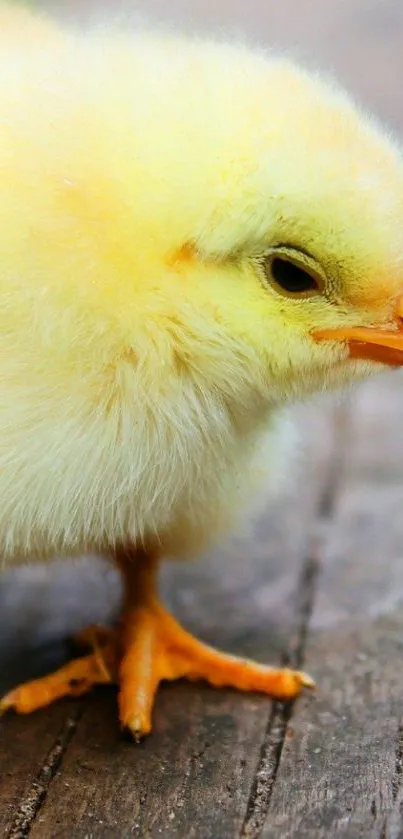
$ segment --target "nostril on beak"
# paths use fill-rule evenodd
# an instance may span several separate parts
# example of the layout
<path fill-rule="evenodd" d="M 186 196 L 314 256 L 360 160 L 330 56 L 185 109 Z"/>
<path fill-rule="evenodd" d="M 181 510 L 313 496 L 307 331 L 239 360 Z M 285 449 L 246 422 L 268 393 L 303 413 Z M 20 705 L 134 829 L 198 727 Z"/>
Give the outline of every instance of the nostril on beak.
<path fill-rule="evenodd" d="M 396 301 L 395 305 L 394 316 L 395 321 L 399 329 L 403 331 L 403 294 L 400 294 Z"/>

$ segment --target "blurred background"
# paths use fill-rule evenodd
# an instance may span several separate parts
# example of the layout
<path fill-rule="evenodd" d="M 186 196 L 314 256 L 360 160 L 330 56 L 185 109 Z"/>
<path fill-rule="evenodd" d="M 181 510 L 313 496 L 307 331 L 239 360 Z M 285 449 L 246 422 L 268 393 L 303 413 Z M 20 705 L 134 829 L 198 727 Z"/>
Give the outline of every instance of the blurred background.
<path fill-rule="evenodd" d="M 260 0 L 143 0 L 137 3 L 126 0 L 38 0 L 31 5 L 81 26 L 111 13 L 130 17 L 133 23 L 166 23 L 187 30 L 239 37 L 285 51 L 335 76 L 351 90 L 360 102 L 379 115 L 398 135 L 403 129 L 402 77 L 403 23 L 403 0 Z M 61 663 L 70 652 L 68 637 L 89 622 L 111 620 L 117 615 L 120 601 L 120 581 L 114 569 L 98 559 L 88 558 L 79 563 L 55 562 L 50 568 L 26 567 L 0 576 L 0 612 L 2 616 L 0 642 L 0 693 L 19 681 L 40 674 Z M 244 555 L 258 555 L 254 531 L 246 527 L 243 540 L 230 543 L 230 549 L 240 561 Z M 192 588 L 197 584 L 198 565 L 191 573 L 186 569 L 179 606 L 192 608 Z M 286 602 L 290 587 L 288 580 L 277 581 L 272 598 Z M 231 586 L 220 602 L 230 608 Z M 244 578 L 239 584 L 248 585 L 247 570 L 243 570 Z"/>
<path fill-rule="evenodd" d="M 134 20 L 172 24 L 182 29 L 203 33 L 216 33 L 242 38 L 288 52 L 334 74 L 354 92 L 364 104 L 375 110 L 395 128 L 403 128 L 403 108 L 399 107 L 402 63 L 395 62 L 403 46 L 403 3 L 399 0 L 280 0 L 178 0 L 52 0 L 30 0 L 33 7 L 47 9 L 57 16 L 84 24 L 111 13 L 130 17 Z"/>

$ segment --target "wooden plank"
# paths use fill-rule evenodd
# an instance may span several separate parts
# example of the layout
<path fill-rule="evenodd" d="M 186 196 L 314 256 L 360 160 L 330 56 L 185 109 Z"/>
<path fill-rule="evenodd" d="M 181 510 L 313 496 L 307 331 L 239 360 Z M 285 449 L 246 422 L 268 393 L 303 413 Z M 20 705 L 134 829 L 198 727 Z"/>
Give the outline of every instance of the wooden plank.
<path fill-rule="evenodd" d="M 154 734 L 138 748 L 122 740 L 118 729 L 113 691 L 99 692 L 87 701 L 74 738 L 64 757 L 61 774 L 54 779 L 43 805 L 32 825 L 30 837 L 118 837 L 129 835 L 166 838 L 214 836 L 231 839 L 239 834 L 260 751 L 271 731 L 276 718 L 271 703 L 262 697 L 242 696 L 230 691 L 215 691 L 201 685 L 173 684 L 162 689 L 157 702 Z M 305 586 L 302 592 L 302 600 L 297 604 L 298 577 L 310 523 L 315 513 L 321 488 L 320 476 L 327 465 L 331 425 L 322 411 L 315 415 L 316 424 L 308 412 L 311 441 L 318 453 L 318 459 L 311 462 L 312 480 L 297 503 L 288 503 L 273 511 L 269 521 L 266 516 L 223 550 L 219 557 L 213 555 L 188 568 L 172 569 L 167 594 L 185 623 L 209 641 L 269 661 L 281 661 L 294 638 L 292 616 L 298 624 L 304 620 Z M 318 436 L 323 446 L 317 446 Z"/>
<path fill-rule="evenodd" d="M 63 754 L 74 735 L 80 712 L 78 704 L 73 702 L 56 705 L 44 715 L 36 714 L 29 719 L 21 717 L 4 717 L 0 723 L 0 835 L 9 839 L 23 839 L 40 806 L 60 762 Z"/>
<path fill-rule="evenodd" d="M 403 568 L 402 553 L 403 531 L 401 512 L 403 501 L 402 417 L 403 405 L 402 377 L 398 375 L 361 388 L 353 400 L 340 486 L 322 534 L 323 542 L 321 553 L 322 571 L 312 620 L 306 665 L 318 680 L 320 688 L 316 702 L 304 709 L 297 708 L 288 731 L 267 813 L 250 822 L 244 835 L 266 839 L 321 839 L 325 837 L 380 839 L 403 835 L 402 794 L 403 719 L 402 714 L 403 672 L 400 664 L 403 648 Z"/>

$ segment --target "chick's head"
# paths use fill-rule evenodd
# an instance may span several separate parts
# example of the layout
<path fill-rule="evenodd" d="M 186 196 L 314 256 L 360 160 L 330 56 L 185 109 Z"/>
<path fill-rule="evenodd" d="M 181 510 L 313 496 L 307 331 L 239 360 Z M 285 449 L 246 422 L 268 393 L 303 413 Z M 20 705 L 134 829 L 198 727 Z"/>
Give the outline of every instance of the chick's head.
<path fill-rule="evenodd" d="M 223 46 L 194 45 L 171 61 L 181 64 L 180 84 L 165 91 L 165 103 L 160 103 L 159 126 L 148 133 L 147 151 L 142 151 L 142 172 L 153 173 L 152 197 L 137 211 L 144 249 L 148 240 L 159 265 L 159 297 L 174 300 L 177 353 L 184 363 L 235 394 L 240 379 L 276 403 L 335 386 L 377 370 L 381 363 L 400 363 L 399 351 L 383 345 L 402 340 L 398 331 L 399 296 L 403 288 L 403 162 L 397 145 L 337 87 L 287 61 Z"/>

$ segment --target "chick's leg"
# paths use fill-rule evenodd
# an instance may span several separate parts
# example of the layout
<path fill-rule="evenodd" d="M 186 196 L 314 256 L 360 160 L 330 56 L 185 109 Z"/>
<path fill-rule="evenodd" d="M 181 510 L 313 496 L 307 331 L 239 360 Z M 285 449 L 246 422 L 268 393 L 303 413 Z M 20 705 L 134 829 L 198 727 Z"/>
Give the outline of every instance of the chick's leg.
<path fill-rule="evenodd" d="M 78 640 L 94 649 L 91 654 L 73 660 L 52 674 L 24 684 L 9 692 L 0 702 L 0 713 L 10 708 L 20 713 L 29 713 L 64 696 L 77 696 L 87 692 L 97 684 L 118 683 L 120 687 L 119 698 L 119 715 L 122 726 L 130 730 L 135 740 L 139 740 L 151 731 L 154 700 L 160 681 L 184 678 L 191 680 L 204 680 L 215 686 L 228 686 L 244 691 L 257 691 L 278 699 L 295 699 L 303 686 L 314 687 L 313 681 L 303 672 L 269 667 L 221 652 L 199 641 L 182 627 L 158 600 L 156 585 L 158 561 L 155 557 L 138 553 L 134 556 L 123 554 L 116 557 L 125 577 L 126 600 L 121 627 L 118 632 L 98 627 L 87 630 Z"/>
<path fill-rule="evenodd" d="M 133 565 L 123 558 L 120 562 L 126 581 L 127 600 L 121 640 L 123 653 L 120 665 L 119 681 L 120 685 L 119 703 L 120 719 L 123 726 L 130 730 L 136 741 L 151 731 L 154 700 L 160 681 L 173 679 L 205 680 L 215 686 L 228 686 L 244 691 L 258 691 L 278 699 L 295 699 L 303 686 L 313 687 L 314 683 L 308 675 L 299 671 L 272 668 L 221 652 L 199 641 L 186 631 L 160 603 L 156 591 L 156 580 L 158 560 L 145 555 L 140 558 L 139 564 Z"/>

